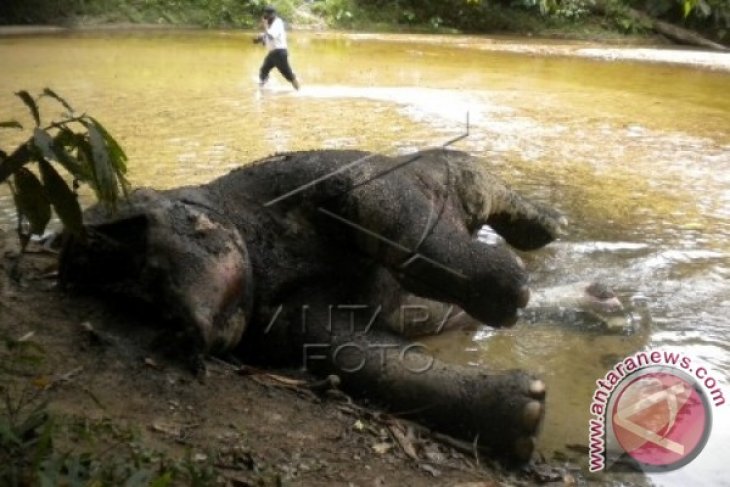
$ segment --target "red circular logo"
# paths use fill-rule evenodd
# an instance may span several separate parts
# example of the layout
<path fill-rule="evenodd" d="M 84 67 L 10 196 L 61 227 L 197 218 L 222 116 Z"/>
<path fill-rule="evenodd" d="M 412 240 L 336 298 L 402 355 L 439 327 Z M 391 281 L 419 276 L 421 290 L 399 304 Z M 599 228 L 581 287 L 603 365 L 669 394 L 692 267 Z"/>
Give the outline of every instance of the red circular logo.
<path fill-rule="evenodd" d="M 615 437 L 623 450 L 644 467 L 663 470 L 673 469 L 687 464 L 697 456 L 704 446 L 708 437 L 711 424 L 711 414 L 708 402 L 702 390 L 697 387 L 693 381 L 677 371 L 663 369 L 660 371 L 645 373 L 627 383 L 614 402 L 611 418 Z"/>

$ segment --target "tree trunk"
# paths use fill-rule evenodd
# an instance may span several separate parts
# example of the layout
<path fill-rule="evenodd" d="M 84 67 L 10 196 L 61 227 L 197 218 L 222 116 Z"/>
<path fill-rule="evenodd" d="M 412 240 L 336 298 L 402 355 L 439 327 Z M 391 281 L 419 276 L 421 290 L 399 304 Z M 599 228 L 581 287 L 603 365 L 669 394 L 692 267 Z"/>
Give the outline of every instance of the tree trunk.
<path fill-rule="evenodd" d="M 667 37 L 677 43 L 701 47 L 713 50 L 722 51 L 730 51 L 728 47 L 708 39 L 692 31 L 652 17 L 645 13 L 629 7 L 624 7 L 622 11 L 634 20 L 650 26 L 655 31 Z M 595 5 L 595 10 L 600 13 L 605 14 L 609 13 L 612 9 L 605 2 L 599 1 Z"/>

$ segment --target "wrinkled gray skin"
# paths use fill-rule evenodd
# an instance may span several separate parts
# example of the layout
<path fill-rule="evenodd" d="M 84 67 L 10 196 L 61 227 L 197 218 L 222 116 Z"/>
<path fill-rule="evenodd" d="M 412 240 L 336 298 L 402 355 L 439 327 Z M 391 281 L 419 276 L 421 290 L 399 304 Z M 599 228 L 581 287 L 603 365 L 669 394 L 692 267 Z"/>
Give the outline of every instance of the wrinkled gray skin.
<path fill-rule="evenodd" d="M 482 162 L 462 152 L 434 150 L 396 159 L 357 151 L 322 151 L 282 154 L 245 166 L 206 185 L 165 191 L 139 190 L 113 219 L 94 209 L 87 215 L 89 239 L 69 242 L 62 255 L 61 281 L 71 287 L 124 294 L 153 303 L 195 338 L 201 352 L 231 351 L 270 362 L 282 359 L 302 363 L 315 373 L 340 375 L 343 389 L 353 395 L 367 398 L 445 432 L 473 441 L 496 455 L 524 462 L 531 457 L 538 428 L 544 414 L 544 384 L 519 370 L 498 373 L 435 362 L 394 332 L 385 310 L 392 310 L 411 295 L 456 305 L 477 320 L 496 326 L 510 326 L 529 299 L 526 271 L 507 246 L 484 245 L 474 237 L 481 225 L 489 225 L 516 249 L 531 250 L 546 245 L 558 235 L 566 221 L 555 211 L 521 198 L 488 173 Z"/>

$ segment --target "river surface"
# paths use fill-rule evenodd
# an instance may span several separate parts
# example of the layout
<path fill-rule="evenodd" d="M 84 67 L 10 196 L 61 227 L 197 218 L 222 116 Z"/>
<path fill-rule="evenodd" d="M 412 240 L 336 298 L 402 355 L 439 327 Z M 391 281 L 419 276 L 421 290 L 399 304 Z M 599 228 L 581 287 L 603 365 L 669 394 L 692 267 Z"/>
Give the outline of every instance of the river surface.
<path fill-rule="evenodd" d="M 304 86 L 297 94 L 275 73 L 268 88 L 260 92 L 254 80 L 264 52 L 250 42 L 251 34 L 234 32 L 80 33 L 0 38 L 0 119 L 15 118 L 31 126 L 25 108 L 11 93 L 23 88 L 36 93 L 48 85 L 67 99 L 81 112 L 88 111 L 116 135 L 130 157 L 130 178 L 133 184 L 166 187 L 205 182 L 242 164 L 277 151 L 322 148 L 360 148 L 396 155 L 439 144 L 464 133 L 469 112 L 470 136 L 455 146 L 481 156 L 510 184 L 528 196 L 561 209 L 571 221 L 569 234 L 542 250 L 524 255 L 535 288 L 599 279 L 615 287 L 636 323 L 635 330 L 615 336 L 586 333 L 551 323 L 541 327 L 520 322 L 514 330 L 450 334 L 428 342 L 445 359 L 500 368 L 523 368 L 540 374 L 549 385 L 547 416 L 539 448 L 546 457 L 569 457 L 585 465 L 587 457 L 568 445 L 587 445 L 589 405 L 597 380 L 622 357 L 649 347 L 682 352 L 705 365 L 730 399 L 730 73 L 664 64 L 601 61 L 572 56 L 551 56 L 551 49 L 577 50 L 571 46 L 511 41 L 521 49 L 496 49 L 490 39 L 306 34 L 291 34 L 291 61 Z M 669 486 L 730 485 L 726 451 L 730 440 L 730 403 L 713 409 L 713 429 L 707 446 L 695 461 L 679 471 L 647 477 L 596 476 L 595 481 L 650 483 Z M 12 229 L 13 213 L 7 188 L 0 189 L 0 226 Z M 0 148 L 8 150 L 28 135 L 0 130 Z M 62 111 L 47 99 L 41 105 L 46 120 Z"/>

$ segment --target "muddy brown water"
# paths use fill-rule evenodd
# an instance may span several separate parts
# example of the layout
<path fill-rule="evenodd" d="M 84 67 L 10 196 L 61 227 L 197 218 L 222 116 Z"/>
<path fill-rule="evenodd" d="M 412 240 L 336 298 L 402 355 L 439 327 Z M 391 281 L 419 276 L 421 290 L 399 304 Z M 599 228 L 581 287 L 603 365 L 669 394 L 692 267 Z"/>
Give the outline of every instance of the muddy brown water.
<path fill-rule="evenodd" d="M 546 248 L 525 256 L 535 288 L 600 278 L 619 292 L 636 323 L 634 332 L 611 337 L 585 333 L 554 323 L 531 325 L 520 323 L 514 330 L 451 334 L 428 342 L 444 359 L 499 368 L 524 368 L 540 374 L 549 383 L 548 411 L 539 449 L 547 456 L 564 455 L 586 461 L 565 445 L 587 445 L 588 406 L 597 380 L 620 358 L 646 347 L 680 351 L 705 364 L 730 398 L 730 345 L 728 341 L 730 284 L 730 73 L 664 64 L 613 62 L 548 55 L 555 45 L 532 42 L 520 54 L 493 48 L 498 42 L 486 39 L 292 34 L 292 62 L 305 87 L 297 94 L 276 75 L 266 90 L 258 91 L 255 74 L 264 53 L 250 42 L 251 34 L 236 32 L 65 33 L 0 38 L 0 119 L 16 118 L 30 126 L 29 118 L 13 91 L 51 86 L 81 111 L 90 111 L 116 135 L 129 154 L 132 184 L 165 187 L 204 182 L 246 162 L 277 151 L 320 148 L 359 148 L 397 154 L 440 144 L 464 132 L 467 111 L 471 134 L 456 147 L 484 156 L 507 181 L 526 194 L 560 208 L 571 220 L 570 234 Z M 632 481 L 671 485 L 728 485 L 725 446 L 730 440 L 730 405 L 715 407 L 710 441 L 697 460 L 679 471 Z M 0 226 L 12 228 L 14 217 L 7 188 L 0 189 Z M 7 150 L 21 140 L 22 133 L 0 131 L 0 148 Z M 44 100 L 43 116 L 58 115 L 60 108 Z M 598 476 L 614 483 L 626 479 Z"/>

